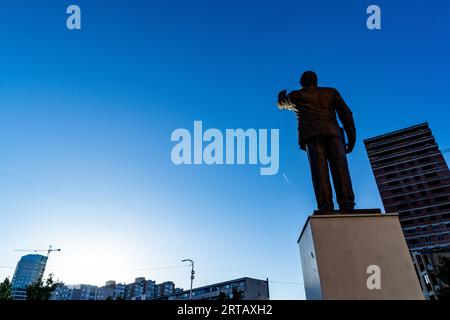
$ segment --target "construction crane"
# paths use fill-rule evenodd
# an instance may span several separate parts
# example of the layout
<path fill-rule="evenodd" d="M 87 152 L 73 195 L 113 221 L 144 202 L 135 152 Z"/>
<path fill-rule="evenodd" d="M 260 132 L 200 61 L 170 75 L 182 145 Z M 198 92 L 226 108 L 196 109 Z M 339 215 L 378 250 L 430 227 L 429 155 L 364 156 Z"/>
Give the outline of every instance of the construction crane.
<path fill-rule="evenodd" d="M 34 253 L 41 252 L 47 252 L 47 258 L 48 258 L 50 253 L 55 251 L 59 252 L 62 250 L 60 249 L 53 249 L 52 246 L 51 244 L 48 249 L 42 249 L 44 250 L 37 249 L 27 250 L 21 249 L 17 249 L 13 251 L 28 252 L 36 252 Z"/>
<path fill-rule="evenodd" d="M 443 148 L 441 152 L 443 153 L 447 153 L 450 152 L 450 148 L 445 148 L 444 150 Z"/>

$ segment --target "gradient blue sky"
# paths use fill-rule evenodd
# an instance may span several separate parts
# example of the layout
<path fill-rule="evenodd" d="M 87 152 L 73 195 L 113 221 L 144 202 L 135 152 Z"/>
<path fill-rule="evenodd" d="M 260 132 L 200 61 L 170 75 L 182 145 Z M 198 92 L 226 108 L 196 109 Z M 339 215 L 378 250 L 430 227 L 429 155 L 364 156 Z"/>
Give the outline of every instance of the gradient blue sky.
<path fill-rule="evenodd" d="M 304 221 L 315 205 L 306 156 L 297 146 L 295 115 L 279 111 L 275 104 L 277 92 L 283 88 L 296 89 L 301 71 L 312 69 L 318 72 L 320 85 L 337 87 L 353 111 L 358 131 L 358 143 L 349 158 L 358 208 L 382 207 L 362 139 L 428 120 L 441 147 L 450 147 L 449 115 L 450 49 L 448 38 L 450 3 L 442 1 L 250 1 L 172 1 L 2 0 L 0 4 L 0 216 L 0 278 L 10 276 L 20 256 L 16 248 L 46 248 L 50 243 L 64 250 L 51 256 L 47 269 L 67 283 L 88 283 L 100 285 L 108 279 L 130 282 L 139 275 L 160 281 L 173 280 L 180 287 L 189 288 L 189 268 L 135 270 L 179 265 L 182 258 L 194 258 L 197 271 L 196 286 L 246 276 L 270 280 L 271 297 L 275 299 L 304 299 L 299 255 L 296 241 Z M 280 128 L 280 173 L 275 176 L 260 176 L 258 166 L 174 166 L 170 160 L 171 132 L 180 127 L 192 129 L 194 120 L 202 120 L 205 128 Z M 82 31 L 68 31 L 65 25 L 66 7 L 77 3 L 82 9 Z M 365 26 L 367 6 L 376 3 L 382 8 L 382 31 L 369 31 Z"/>

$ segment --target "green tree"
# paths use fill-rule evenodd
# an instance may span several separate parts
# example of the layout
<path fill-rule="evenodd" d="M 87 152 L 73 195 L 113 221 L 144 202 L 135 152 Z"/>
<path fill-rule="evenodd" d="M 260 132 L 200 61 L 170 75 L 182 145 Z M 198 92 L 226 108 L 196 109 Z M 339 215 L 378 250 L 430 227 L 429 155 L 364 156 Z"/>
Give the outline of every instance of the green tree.
<path fill-rule="evenodd" d="M 450 301 L 450 258 L 448 257 L 440 256 L 439 259 L 439 263 L 438 270 L 436 274 L 437 278 L 441 281 L 442 285 L 442 286 L 438 293 L 438 299 L 441 300 Z"/>
<path fill-rule="evenodd" d="M 0 300 L 11 300 L 11 291 L 12 285 L 9 279 L 10 278 L 5 278 L 5 280 L 1 283 L 0 284 Z"/>
<path fill-rule="evenodd" d="M 56 288 L 58 284 L 54 282 L 53 278 L 53 274 L 50 274 L 44 283 L 44 281 L 42 277 L 41 277 L 33 284 L 27 287 L 26 291 L 27 295 L 27 300 L 49 300 L 50 297 L 52 293 Z"/>

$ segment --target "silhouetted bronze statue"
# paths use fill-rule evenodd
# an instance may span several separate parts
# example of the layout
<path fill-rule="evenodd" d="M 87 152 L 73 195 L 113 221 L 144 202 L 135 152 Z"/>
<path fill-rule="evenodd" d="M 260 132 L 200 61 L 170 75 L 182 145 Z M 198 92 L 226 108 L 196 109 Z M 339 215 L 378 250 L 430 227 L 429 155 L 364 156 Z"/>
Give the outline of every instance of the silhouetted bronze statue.
<path fill-rule="evenodd" d="M 333 88 L 318 87 L 317 75 L 312 71 L 307 71 L 301 76 L 300 83 L 303 89 L 293 91 L 287 95 L 285 89 L 278 94 L 278 108 L 295 111 L 298 121 L 298 136 L 300 148 L 306 150 L 310 165 L 313 183 L 318 209 L 322 211 L 330 211 L 334 209 L 329 173 L 329 166 L 332 176 L 335 190 L 340 210 L 347 211 L 354 209 L 354 195 L 346 157 L 346 153 L 350 153 L 354 147 L 356 139 L 356 131 L 351 110 L 346 104 L 337 90 Z M 343 125 L 349 144 L 345 144 L 344 130 L 339 125 L 336 118 L 336 112 Z"/>

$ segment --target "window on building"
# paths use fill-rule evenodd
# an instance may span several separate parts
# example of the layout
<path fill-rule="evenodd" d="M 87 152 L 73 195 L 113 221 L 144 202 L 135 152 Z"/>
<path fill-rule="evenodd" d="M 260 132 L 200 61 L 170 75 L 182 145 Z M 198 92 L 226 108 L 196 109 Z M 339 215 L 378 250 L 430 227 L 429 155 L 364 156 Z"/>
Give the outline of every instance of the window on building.
<path fill-rule="evenodd" d="M 404 226 L 410 225 L 414 223 L 414 220 L 403 220 L 405 221 L 401 221 L 401 224 Z"/>
<path fill-rule="evenodd" d="M 441 184 L 441 181 L 439 180 L 434 180 L 436 181 L 432 181 L 428 182 L 428 186 L 435 186 Z"/>
<path fill-rule="evenodd" d="M 410 211 L 407 211 L 399 213 L 399 216 L 402 217 L 406 217 L 411 215 L 411 212 Z"/>

